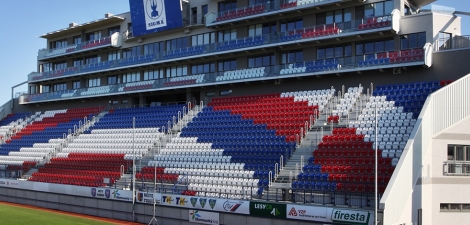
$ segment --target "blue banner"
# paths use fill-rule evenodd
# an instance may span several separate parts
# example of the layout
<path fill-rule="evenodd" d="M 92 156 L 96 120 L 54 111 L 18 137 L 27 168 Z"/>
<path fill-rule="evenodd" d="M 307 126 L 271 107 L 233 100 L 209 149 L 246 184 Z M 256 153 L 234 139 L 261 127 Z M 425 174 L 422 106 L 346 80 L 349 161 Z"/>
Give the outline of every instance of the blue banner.
<path fill-rule="evenodd" d="M 136 37 L 144 35 L 181 27 L 183 26 L 182 20 L 181 1 L 179 0 L 129 0 L 132 22 L 132 28 L 134 37 Z"/>

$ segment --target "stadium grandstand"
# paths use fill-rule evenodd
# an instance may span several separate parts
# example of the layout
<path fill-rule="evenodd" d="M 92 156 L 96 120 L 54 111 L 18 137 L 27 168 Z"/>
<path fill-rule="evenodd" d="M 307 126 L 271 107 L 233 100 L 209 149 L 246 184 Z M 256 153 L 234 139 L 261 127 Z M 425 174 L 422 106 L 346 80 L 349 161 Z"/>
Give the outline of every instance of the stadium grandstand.
<path fill-rule="evenodd" d="M 145 223 L 176 224 L 383 224 L 463 224 L 470 211 L 468 191 L 470 164 L 470 101 L 466 100 L 470 86 L 470 67 L 463 61 L 470 56 L 470 39 L 461 34 L 461 15 L 469 15 L 450 8 L 430 4 L 434 0 L 180 0 L 129 0 L 130 12 L 117 15 L 105 14 L 103 18 L 82 24 L 71 23 L 68 27 L 41 35 L 46 41 L 45 48 L 39 50 L 36 72 L 27 75 L 28 92 L 12 99 L 1 109 L 0 134 L 0 200 L 98 216 Z"/>

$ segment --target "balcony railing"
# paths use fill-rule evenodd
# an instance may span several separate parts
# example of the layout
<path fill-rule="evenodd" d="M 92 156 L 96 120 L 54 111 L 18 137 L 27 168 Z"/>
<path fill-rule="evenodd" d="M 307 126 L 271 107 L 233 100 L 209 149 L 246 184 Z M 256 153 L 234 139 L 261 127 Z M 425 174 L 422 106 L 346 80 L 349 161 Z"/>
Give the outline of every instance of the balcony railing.
<path fill-rule="evenodd" d="M 197 15 L 192 15 L 183 19 L 183 25 L 186 26 L 203 25 L 205 24 L 205 16 L 201 14 L 195 14 Z"/>
<path fill-rule="evenodd" d="M 122 42 L 121 34 L 115 32 L 113 35 L 99 39 L 83 42 L 79 44 L 75 44 L 60 48 L 48 49 L 43 49 L 39 50 L 38 57 L 39 60 L 44 59 L 65 55 L 73 53 L 78 52 L 104 47 L 112 46 L 117 47 L 121 46 Z"/>
<path fill-rule="evenodd" d="M 444 175 L 449 176 L 470 176 L 470 161 L 448 161 L 444 162 L 444 167 L 443 169 Z"/>
<path fill-rule="evenodd" d="M 206 19 L 206 26 L 210 26 L 221 23 L 228 22 L 235 20 L 240 20 L 248 18 L 263 16 L 269 14 L 274 14 L 274 13 L 307 8 L 312 7 L 340 2 L 344 0 L 285 0 L 275 1 L 273 0 L 266 3 L 253 5 L 248 6 L 226 11 L 222 12 L 214 13 L 207 14 Z"/>
<path fill-rule="evenodd" d="M 59 70 L 41 73 L 34 73 L 29 75 L 28 81 L 37 81 L 59 77 L 74 76 L 80 74 L 103 70 L 111 70 L 115 68 L 154 63 L 160 61 L 171 60 L 176 58 L 193 57 L 198 57 L 201 55 L 227 51 L 243 51 L 247 49 L 251 49 L 260 48 L 267 45 L 274 46 L 292 43 L 309 42 L 313 40 L 321 40 L 358 34 L 370 32 L 375 32 L 382 29 L 386 30 L 391 29 L 393 17 L 389 16 L 364 19 L 360 19 L 342 23 L 312 26 L 285 32 L 268 34 L 252 37 L 241 38 L 229 41 L 190 47 L 148 55 L 138 56 L 112 61 L 104 62 Z"/>
<path fill-rule="evenodd" d="M 470 36 L 468 35 L 466 36 L 455 36 L 451 38 L 439 38 L 439 39 L 435 41 L 434 47 L 434 51 L 439 51 L 455 49 L 464 48 L 469 48 L 470 46 Z"/>
<path fill-rule="evenodd" d="M 405 63 L 412 65 L 419 65 L 424 64 L 423 57 L 424 49 L 414 49 L 401 51 L 375 53 L 366 55 L 329 59 L 325 59 L 309 61 L 280 65 L 243 69 L 237 70 L 185 76 L 137 82 L 133 83 L 119 84 L 88 88 L 49 93 L 45 93 L 28 95 L 23 95 L 20 103 L 23 104 L 46 101 L 89 97 L 105 95 L 112 95 L 118 93 L 128 93 L 155 90 L 161 90 L 179 88 L 194 86 L 202 86 L 220 83 L 246 82 L 259 80 L 318 75 L 334 74 L 362 70 L 368 70 L 380 68 L 390 68 Z"/>

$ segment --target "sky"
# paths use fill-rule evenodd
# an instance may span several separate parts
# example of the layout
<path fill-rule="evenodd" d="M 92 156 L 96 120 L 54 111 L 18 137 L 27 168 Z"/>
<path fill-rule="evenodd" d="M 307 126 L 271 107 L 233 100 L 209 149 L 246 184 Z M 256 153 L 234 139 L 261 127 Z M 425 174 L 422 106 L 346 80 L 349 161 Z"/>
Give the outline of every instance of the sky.
<path fill-rule="evenodd" d="M 38 50 L 46 47 L 46 40 L 38 37 L 43 34 L 68 27 L 70 22 L 84 23 L 103 18 L 105 13 L 111 13 L 115 15 L 129 11 L 129 0 L 18 0 L 0 0 L 1 5 L 0 10 L 0 21 L 2 21 L 2 34 L 0 37 L 0 49 L 4 52 L 0 56 L 0 107 L 11 99 L 11 87 L 26 81 L 28 74 L 37 70 L 37 58 Z M 470 12 L 470 4 L 465 0 L 437 0 L 435 4 L 452 7 L 460 11 Z M 470 35 L 470 16 L 462 16 L 462 35 Z M 27 91 L 27 86 L 23 85 L 15 89 L 13 93 Z"/>

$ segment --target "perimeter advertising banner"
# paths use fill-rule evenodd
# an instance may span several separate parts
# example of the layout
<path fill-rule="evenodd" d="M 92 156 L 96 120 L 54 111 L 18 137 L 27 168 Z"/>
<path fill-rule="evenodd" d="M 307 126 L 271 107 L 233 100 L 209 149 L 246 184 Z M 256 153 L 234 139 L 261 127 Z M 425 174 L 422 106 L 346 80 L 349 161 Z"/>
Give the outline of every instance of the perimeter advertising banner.
<path fill-rule="evenodd" d="M 201 209 L 209 211 L 215 211 L 227 213 L 244 214 L 250 214 L 249 208 L 250 202 L 248 201 L 225 199 L 210 198 L 189 196 L 181 195 L 170 195 L 162 194 L 161 206 L 162 205 L 178 207 L 193 209 Z"/>
<path fill-rule="evenodd" d="M 287 204 L 287 219 L 305 220 L 315 222 L 332 222 L 348 224 L 367 225 L 373 225 L 373 215 L 371 211 L 361 210 L 353 210 L 336 208 L 320 207 L 303 205 L 299 205 Z"/>
<path fill-rule="evenodd" d="M 128 191 L 116 189 L 102 188 L 90 188 L 90 192 L 91 197 L 115 200 L 128 201 L 132 201 L 132 191 Z"/>
<path fill-rule="evenodd" d="M 219 213 L 209 212 L 197 210 L 189 210 L 189 222 L 201 224 L 206 224 L 219 225 Z"/>
<path fill-rule="evenodd" d="M 148 34 L 172 29 L 184 26 L 183 25 L 182 20 L 181 0 L 129 0 L 130 9 L 131 13 L 132 25 L 132 30 L 134 37 L 136 37 Z"/>
<path fill-rule="evenodd" d="M 267 217 L 281 219 L 286 219 L 286 204 L 279 204 L 267 202 L 250 202 L 250 215 L 263 217 Z"/>
<path fill-rule="evenodd" d="M 145 192 L 138 191 L 136 195 L 136 200 L 137 202 L 142 203 L 153 204 L 155 200 L 155 204 L 161 204 L 161 200 L 162 196 L 161 193 Z"/>

